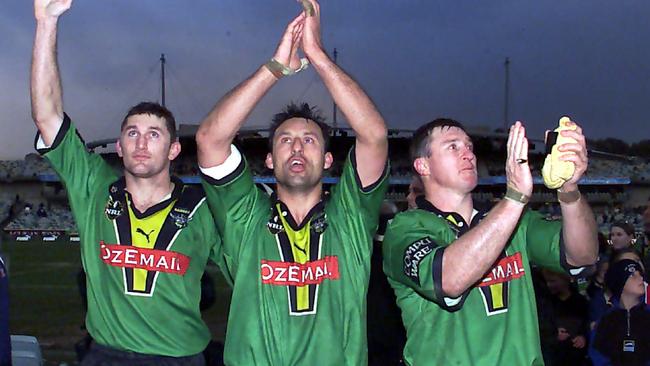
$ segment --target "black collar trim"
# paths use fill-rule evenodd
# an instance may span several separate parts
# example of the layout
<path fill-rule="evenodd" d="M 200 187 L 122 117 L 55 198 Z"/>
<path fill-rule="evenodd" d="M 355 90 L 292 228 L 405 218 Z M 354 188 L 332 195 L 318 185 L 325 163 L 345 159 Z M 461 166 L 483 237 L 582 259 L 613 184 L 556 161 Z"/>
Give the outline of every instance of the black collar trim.
<path fill-rule="evenodd" d="M 303 228 L 312 218 L 316 217 L 320 214 L 324 213 L 325 205 L 329 197 L 329 195 L 323 193 L 319 202 L 314 206 L 310 210 L 305 217 L 302 222 L 298 224 L 295 220 L 285 203 L 278 199 L 276 193 L 272 193 L 271 200 L 273 203 L 271 209 L 273 213 L 273 216 L 282 215 L 292 229 L 297 231 Z M 277 212 L 276 206 L 279 204 L 280 206 L 281 212 Z"/>
<path fill-rule="evenodd" d="M 463 234 L 468 231 L 472 227 L 479 223 L 488 213 L 485 211 L 479 211 L 473 216 L 469 225 L 458 212 L 446 212 L 439 209 L 426 199 L 424 195 L 421 195 L 416 198 L 416 204 L 418 208 L 432 213 L 452 224 L 454 229 L 460 234 Z"/>
<path fill-rule="evenodd" d="M 140 212 L 134 205 L 130 194 L 126 189 L 125 177 L 123 176 L 109 186 L 109 193 L 114 201 L 128 202 L 134 215 L 139 219 L 145 218 L 155 213 L 168 206 L 172 201 L 176 200 L 181 196 L 183 189 L 183 182 L 178 178 L 172 175 L 171 180 L 174 184 L 174 188 L 172 192 L 171 197 L 150 207 L 144 212 Z"/>

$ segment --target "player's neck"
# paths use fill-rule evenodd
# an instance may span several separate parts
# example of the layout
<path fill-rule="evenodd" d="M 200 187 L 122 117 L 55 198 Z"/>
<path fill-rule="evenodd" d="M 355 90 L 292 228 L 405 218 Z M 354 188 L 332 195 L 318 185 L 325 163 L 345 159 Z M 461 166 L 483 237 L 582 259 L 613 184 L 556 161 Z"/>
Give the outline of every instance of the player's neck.
<path fill-rule="evenodd" d="M 322 193 L 322 185 L 319 184 L 309 191 L 300 191 L 292 190 L 279 184 L 277 187 L 277 198 L 286 205 L 296 223 L 301 223 L 312 208 L 321 201 Z"/>
<path fill-rule="evenodd" d="M 460 193 L 455 190 L 437 185 L 430 184 L 429 187 L 425 186 L 425 198 L 441 211 L 448 212 L 455 212 L 461 215 L 465 221 L 470 223 L 473 211 L 473 204 L 471 192 L 469 193 Z"/>
<path fill-rule="evenodd" d="M 125 174 L 126 189 L 129 193 L 135 207 L 138 211 L 142 212 L 162 201 L 172 192 L 174 185 L 168 172 L 164 171 L 157 175 L 152 177 L 144 178 L 135 177 L 127 172 Z"/>

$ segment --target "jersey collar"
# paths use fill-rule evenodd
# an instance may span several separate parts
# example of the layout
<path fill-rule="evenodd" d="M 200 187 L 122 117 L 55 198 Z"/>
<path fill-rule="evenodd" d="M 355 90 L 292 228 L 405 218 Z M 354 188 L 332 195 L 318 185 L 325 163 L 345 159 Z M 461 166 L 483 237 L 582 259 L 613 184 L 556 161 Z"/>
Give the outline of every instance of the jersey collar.
<path fill-rule="evenodd" d="M 283 230 L 277 225 L 281 223 L 278 215 L 282 215 L 291 229 L 296 231 L 300 230 L 311 221 L 311 229 L 318 232 L 323 232 L 327 226 L 327 222 L 325 212 L 325 205 L 330 196 L 325 193 L 322 194 L 321 199 L 316 205 L 311 208 L 301 223 L 297 223 L 285 203 L 278 199 L 276 193 L 271 194 L 271 202 L 274 202 L 271 206 L 272 217 L 268 225 L 269 229 L 273 232 L 274 231 Z"/>
<path fill-rule="evenodd" d="M 156 204 L 150 207 L 145 212 L 140 212 L 133 204 L 132 196 L 126 189 L 125 177 L 123 176 L 109 186 L 110 202 L 120 202 L 124 204 L 128 203 L 132 211 L 137 218 L 140 219 L 144 218 L 168 206 L 173 201 L 179 198 L 183 189 L 183 184 L 181 180 L 175 176 L 171 176 L 171 180 L 174 184 L 174 188 L 171 194 L 171 196 Z"/>
<path fill-rule="evenodd" d="M 477 224 L 487 215 L 487 211 L 480 211 L 474 208 L 472 214 L 470 223 L 468 224 L 458 212 L 447 212 L 439 209 L 426 199 L 422 194 L 421 196 L 416 197 L 417 208 L 430 212 L 447 221 L 451 226 L 460 236 L 470 230 L 469 229 Z"/>

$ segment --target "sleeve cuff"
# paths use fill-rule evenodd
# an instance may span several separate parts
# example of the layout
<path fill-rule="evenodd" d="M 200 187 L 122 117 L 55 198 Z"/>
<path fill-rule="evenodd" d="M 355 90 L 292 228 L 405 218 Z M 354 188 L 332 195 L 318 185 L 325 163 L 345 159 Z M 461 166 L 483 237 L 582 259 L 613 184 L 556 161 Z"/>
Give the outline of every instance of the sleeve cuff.
<path fill-rule="evenodd" d="M 442 248 L 436 252 L 432 264 L 432 273 L 434 285 L 434 295 L 436 299 L 436 303 L 443 309 L 450 312 L 454 312 L 461 309 L 472 287 L 468 288 L 462 295 L 456 298 L 448 297 L 442 289 L 442 261 L 445 249 L 446 248 Z"/>
<path fill-rule="evenodd" d="M 222 180 L 237 170 L 237 169 L 241 164 L 242 160 L 242 156 L 238 149 L 231 143 L 230 150 L 230 154 L 226 160 L 220 165 L 215 166 L 206 168 L 199 166 L 200 170 L 203 175 L 208 177 L 214 180 L 218 181 Z"/>
<path fill-rule="evenodd" d="M 34 142 L 34 146 L 39 154 L 43 155 L 55 148 L 59 145 L 65 136 L 70 127 L 71 123 L 70 119 L 68 115 L 64 113 L 64 117 L 60 124 L 55 138 L 51 145 L 46 145 L 42 138 L 41 132 L 37 132 Z"/>
<path fill-rule="evenodd" d="M 357 151 L 353 145 L 349 153 L 349 159 L 354 171 L 355 180 L 357 185 L 363 193 L 370 193 L 382 183 L 386 178 L 388 174 L 389 170 L 389 162 L 387 159 L 382 173 L 378 179 L 373 183 L 365 187 L 362 186 L 361 180 L 358 173 L 355 151 Z"/>

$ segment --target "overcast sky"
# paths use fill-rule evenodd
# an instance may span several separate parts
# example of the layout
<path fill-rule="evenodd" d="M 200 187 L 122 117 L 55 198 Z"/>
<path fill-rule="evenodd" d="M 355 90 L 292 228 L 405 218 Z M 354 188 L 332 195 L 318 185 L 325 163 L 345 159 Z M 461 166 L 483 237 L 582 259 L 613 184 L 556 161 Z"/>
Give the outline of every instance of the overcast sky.
<path fill-rule="evenodd" d="M 455 117 L 468 125 L 502 127 L 504 115 L 504 58 L 510 57 L 510 121 L 523 120 L 532 138 L 538 138 L 565 113 L 582 124 L 588 138 L 616 137 L 632 142 L 650 138 L 650 128 L 647 124 L 650 107 L 650 48 L 649 1 L 574 0 L 570 1 L 509 0 L 505 1 L 325 0 L 321 1 L 323 41 L 328 50 L 339 49 L 339 64 L 359 82 L 378 105 L 390 128 L 412 129 L 439 116 Z M 160 100 L 160 53 L 167 54 L 167 104 L 180 123 L 199 123 L 219 98 L 270 58 L 287 22 L 301 9 L 293 0 L 76 0 L 59 24 L 59 61 L 63 80 L 65 110 L 77 124 L 86 141 L 116 137 L 121 119 L 129 107 L 142 100 Z M 35 130 L 30 116 L 29 95 L 29 66 L 35 24 L 31 0 L 3 0 L 0 9 L 0 114 L 0 159 L 18 159 L 31 152 Z M 331 99 L 313 69 L 279 82 L 252 114 L 247 126 L 265 127 L 273 113 L 290 100 L 302 100 L 319 105 L 331 122 Z"/>

